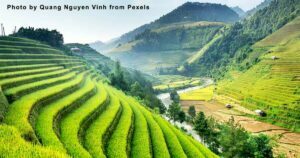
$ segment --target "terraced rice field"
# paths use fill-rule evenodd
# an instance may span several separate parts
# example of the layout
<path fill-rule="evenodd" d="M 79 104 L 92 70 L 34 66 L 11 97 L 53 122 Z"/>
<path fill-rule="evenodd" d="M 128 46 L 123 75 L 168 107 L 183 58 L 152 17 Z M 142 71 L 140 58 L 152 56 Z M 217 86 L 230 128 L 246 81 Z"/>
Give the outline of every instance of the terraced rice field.
<path fill-rule="evenodd" d="M 244 73 L 236 73 L 232 72 L 232 75 L 220 83 L 217 91 L 219 95 L 224 96 L 218 101 L 225 103 L 227 102 L 238 103 L 251 110 L 260 109 L 267 112 L 267 121 L 296 131 L 300 131 L 300 71 L 300 47 L 299 49 L 300 41 L 300 18 L 296 18 L 296 19 L 268 37 L 257 43 L 253 47 L 254 53 L 260 53 L 260 62 Z"/>
<path fill-rule="evenodd" d="M 69 56 L 60 51 L 35 41 L 20 38 L 0 37 L 0 44 L 0 157 L 80 157 L 84 158 L 93 157 L 106 158 L 104 157 L 119 158 L 125 157 L 149 158 L 188 157 L 193 158 L 198 157 L 209 158 L 217 156 L 201 144 L 172 125 L 161 117 L 145 107 L 136 99 L 127 95 L 104 82 L 105 78 L 92 70 L 82 58 Z"/>

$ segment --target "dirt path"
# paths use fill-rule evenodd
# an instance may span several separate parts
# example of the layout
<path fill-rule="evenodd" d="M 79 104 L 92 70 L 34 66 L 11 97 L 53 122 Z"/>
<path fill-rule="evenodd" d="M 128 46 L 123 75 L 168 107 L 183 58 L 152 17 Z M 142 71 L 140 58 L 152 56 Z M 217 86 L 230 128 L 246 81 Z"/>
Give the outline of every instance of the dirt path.
<path fill-rule="evenodd" d="M 244 116 L 240 111 L 245 109 L 238 109 L 242 107 L 234 107 L 233 109 L 229 110 L 222 104 L 213 101 L 209 102 L 199 101 L 181 101 L 183 109 L 187 111 L 189 106 L 194 105 L 197 112 L 202 111 L 208 116 L 212 116 L 216 119 L 222 121 L 227 121 L 232 115 L 236 121 L 240 123 L 242 127 L 243 127 L 248 131 L 254 133 L 262 133 L 266 134 L 270 136 L 278 136 L 278 147 L 275 148 L 275 153 L 285 153 L 288 158 L 300 158 L 300 133 L 295 133 L 288 130 L 271 124 L 258 121 L 253 118 L 248 117 Z"/>

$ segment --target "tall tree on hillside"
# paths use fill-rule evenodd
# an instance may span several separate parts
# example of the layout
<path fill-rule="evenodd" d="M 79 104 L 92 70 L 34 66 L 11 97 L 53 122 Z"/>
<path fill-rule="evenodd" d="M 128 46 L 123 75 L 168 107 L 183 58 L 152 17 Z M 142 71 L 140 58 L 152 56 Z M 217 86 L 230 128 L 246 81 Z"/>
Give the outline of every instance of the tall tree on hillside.
<path fill-rule="evenodd" d="M 193 119 L 196 115 L 196 113 L 195 106 L 189 106 L 188 113 Z"/>
<path fill-rule="evenodd" d="M 128 89 L 128 85 L 126 81 L 125 82 L 124 74 L 120 65 L 120 63 L 118 60 L 115 65 L 115 69 L 113 73 L 110 76 L 110 80 L 112 85 L 125 91 L 128 91 L 129 87 Z"/>
<path fill-rule="evenodd" d="M 180 98 L 176 90 L 172 90 L 170 93 L 170 97 L 173 102 L 179 102 Z"/>
<path fill-rule="evenodd" d="M 168 114 L 171 120 L 175 121 L 174 122 L 178 120 L 178 114 L 180 113 L 181 109 L 181 107 L 179 103 L 177 102 L 173 102 L 169 107 L 167 113 L 168 111 Z"/>

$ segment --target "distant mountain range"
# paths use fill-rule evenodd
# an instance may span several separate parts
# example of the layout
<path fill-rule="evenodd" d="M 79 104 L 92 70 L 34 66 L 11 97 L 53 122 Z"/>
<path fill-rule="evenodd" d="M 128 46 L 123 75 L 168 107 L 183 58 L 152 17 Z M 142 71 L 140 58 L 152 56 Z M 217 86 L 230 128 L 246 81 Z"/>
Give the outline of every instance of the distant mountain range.
<path fill-rule="evenodd" d="M 136 36 L 141 33 L 148 29 L 154 29 L 176 23 L 187 22 L 195 22 L 202 21 L 217 22 L 232 23 L 239 20 L 239 15 L 234 11 L 225 5 L 217 4 L 205 3 L 191 2 L 187 2 L 169 13 L 152 22 L 148 24 L 143 25 L 131 31 L 108 43 L 104 48 L 101 42 L 99 45 L 96 43 L 91 44 L 91 48 L 92 47 L 97 50 L 105 53 L 107 49 L 111 48 L 115 48 L 121 44 L 129 42 L 135 39 Z"/>
<path fill-rule="evenodd" d="M 237 6 L 235 7 L 231 7 L 231 9 L 235 11 L 239 16 L 239 17 L 243 17 L 244 16 L 246 12 L 239 7 Z"/>

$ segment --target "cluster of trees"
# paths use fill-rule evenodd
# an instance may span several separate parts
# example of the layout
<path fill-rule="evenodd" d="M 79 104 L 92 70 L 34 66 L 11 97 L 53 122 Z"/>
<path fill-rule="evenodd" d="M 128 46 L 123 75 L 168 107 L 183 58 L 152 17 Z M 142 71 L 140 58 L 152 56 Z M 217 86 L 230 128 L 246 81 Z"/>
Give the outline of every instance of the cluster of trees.
<path fill-rule="evenodd" d="M 152 89 L 152 84 L 144 78 L 140 72 L 136 71 L 133 72 L 134 74 L 129 75 L 125 73 L 120 65 L 120 61 L 117 61 L 115 65 L 115 69 L 111 74 L 110 72 L 109 78 L 111 82 L 111 85 L 128 93 L 141 99 L 144 103 L 144 104 L 153 109 L 157 109 L 160 113 L 164 113 L 166 112 L 166 108 L 165 107 L 162 103 L 156 96 L 153 87 Z"/>
<path fill-rule="evenodd" d="M 205 45 L 208 41 L 212 39 L 213 37 L 222 26 L 223 25 L 213 25 L 209 26 L 199 26 L 188 28 L 184 27 L 184 26 L 173 29 L 172 29 L 165 31 L 159 31 L 155 32 L 150 30 L 151 29 L 147 29 L 143 32 L 135 36 L 135 40 L 140 40 L 140 42 L 136 44 L 133 48 L 134 51 L 154 51 L 158 50 L 163 51 L 169 50 L 188 49 L 196 49 L 200 48 Z"/>
<path fill-rule="evenodd" d="M 23 37 L 31 39 L 40 41 L 45 43 L 51 46 L 58 48 L 62 48 L 63 46 L 64 41 L 63 36 L 61 33 L 56 30 L 50 30 L 42 28 L 39 28 L 35 29 L 34 27 L 30 27 L 26 28 L 27 27 L 21 27 L 16 33 L 12 34 L 12 36 Z"/>
<path fill-rule="evenodd" d="M 207 144 L 210 149 L 214 152 L 223 157 L 238 157 L 269 158 L 273 158 L 273 154 L 272 149 L 274 145 L 269 137 L 263 134 L 253 135 L 248 132 L 237 123 L 234 121 L 233 117 L 228 121 L 224 123 L 220 123 L 210 117 L 208 119 L 203 112 L 199 112 L 195 118 L 193 123 L 194 125 L 194 130 L 196 130 L 199 135 L 204 143 Z"/>
<path fill-rule="evenodd" d="M 250 46 L 256 42 L 262 39 L 273 32 L 277 30 L 300 14 L 300 10 L 298 6 L 300 5 L 300 1 L 296 0 L 273 0 L 268 7 L 258 11 L 252 16 L 234 24 L 230 27 L 225 30 L 222 38 L 215 42 L 203 55 L 196 64 L 191 66 L 190 70 L 183 73 L 186 75 L 196 74 L 200 75 L 211 76 L 215 78 L 219 78 L 223 76 L 227 69 L 234 63 L 240 64 L 247 58 L 249 57 L 249 53 L 252 53 Z M 258 58 L 242 64 L 244 64 L 241 68 L 246 69 L 250 67 L 257 62 Z"/>
<path fill-rule="evenodd" d="M 170 93 L 170 98 L 173 102 L 172 103 L 169 107 L 167 111 L 167 113 L 170 119 L 174 121 L 172 122 L 178 121 L 182 123 L 182 122 L 186 121 L 187 116 L 186 115 L 184 111 L 182 109 L 179 101 L 180 99 L 180 98 L 176 90 L 172 90 Z"/>

